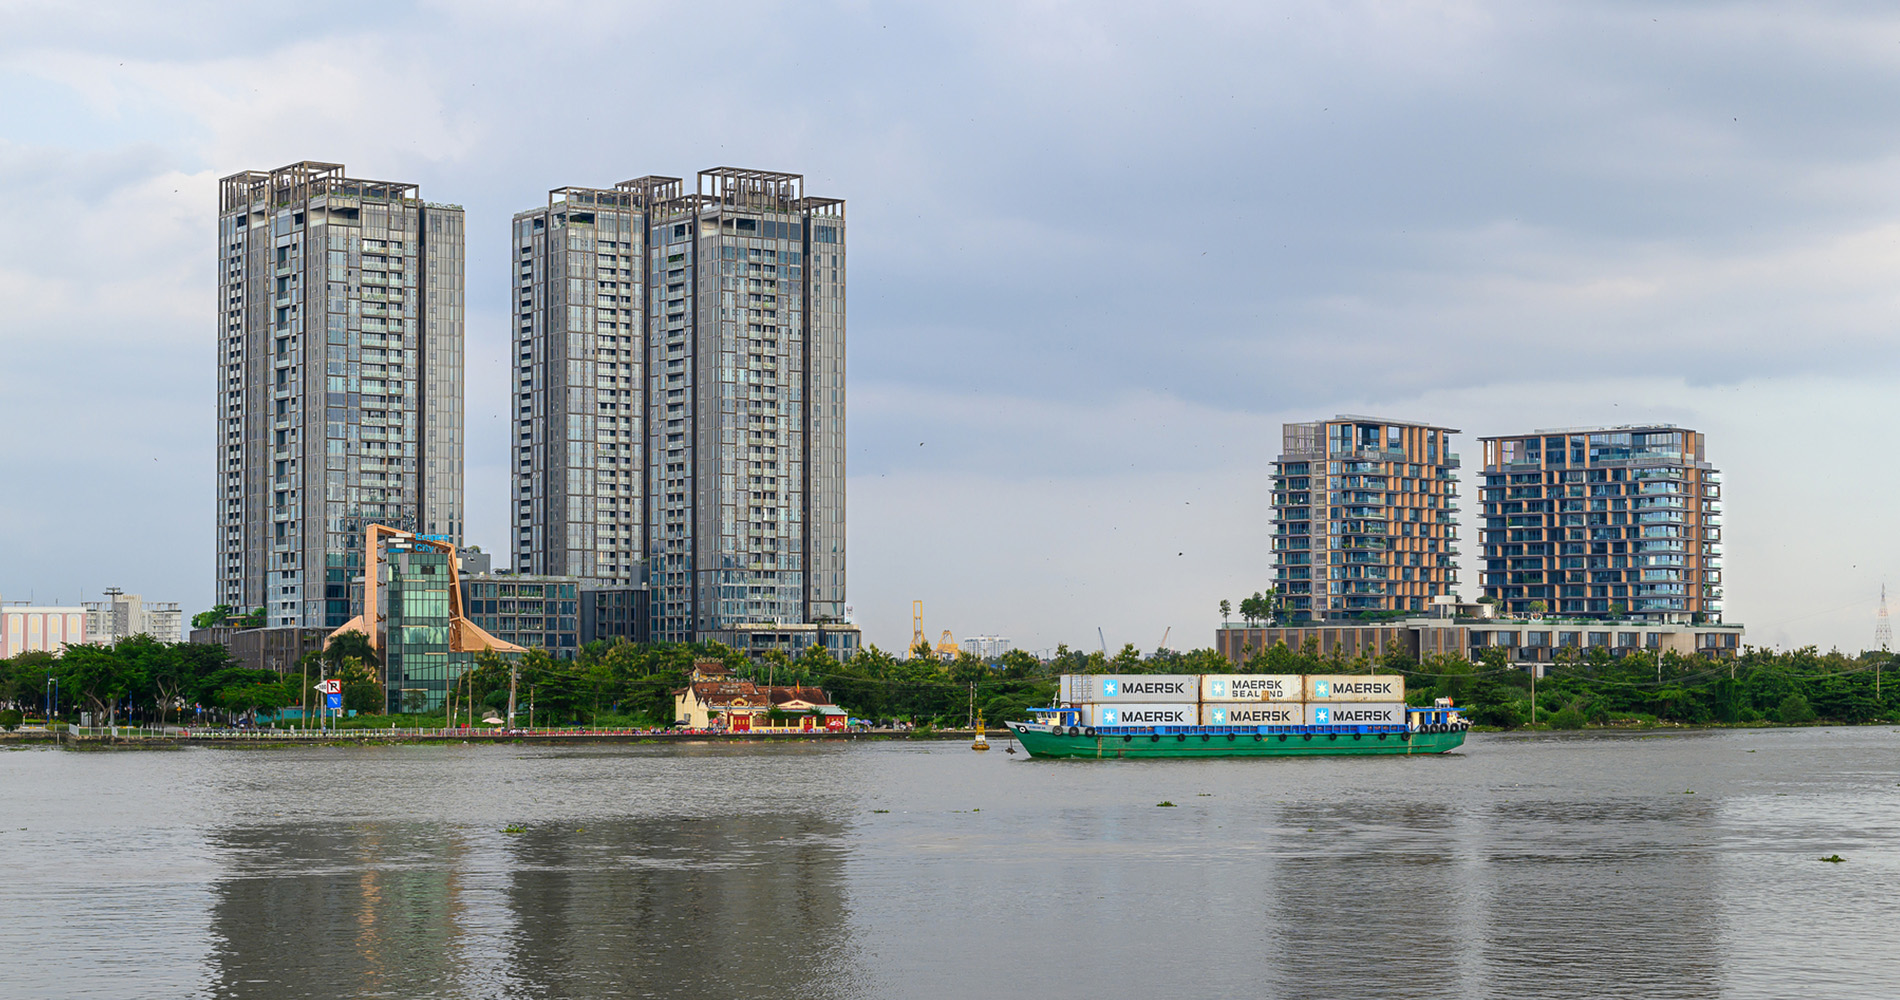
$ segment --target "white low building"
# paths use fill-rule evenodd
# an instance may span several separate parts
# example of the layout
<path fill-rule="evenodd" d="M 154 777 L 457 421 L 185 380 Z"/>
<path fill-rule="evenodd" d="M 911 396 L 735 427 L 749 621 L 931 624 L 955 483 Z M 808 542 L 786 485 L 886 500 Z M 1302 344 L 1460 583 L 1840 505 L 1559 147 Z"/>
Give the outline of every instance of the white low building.
<path fill-rule="evenodd" d="M 173 643 L 183 642 L 183 615 L 177 602 L 146 602 L 138 594 L 125 594 L 117 588 L 107 588 L 104 601 L 83 602 L 86 624 L 87 641 L 105 644 L 111 644 L 135 635 L 144 634 L 162 642 Z"/>

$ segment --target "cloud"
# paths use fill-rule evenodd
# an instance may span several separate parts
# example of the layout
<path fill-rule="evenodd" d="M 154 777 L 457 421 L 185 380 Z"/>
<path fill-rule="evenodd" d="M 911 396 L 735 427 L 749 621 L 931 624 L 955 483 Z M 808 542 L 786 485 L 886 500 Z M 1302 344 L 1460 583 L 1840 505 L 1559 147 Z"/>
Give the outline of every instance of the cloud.
<path fill-rule="evenodd" d="M 1819 522 L 1771 470 L 1790 453 L 1828 484 L 1856 466 L 1845 429 L 1813 448 L 1796 430 L 1889 424 L 1900 223 L 1900 110 L 1887 99 L 1900 73 L 1900 16 L 1886 7 L 1593 3 L 772 4 L 450 3 L 332 5 L 324 16 L 222 3 L 65 5 L 15 1 L 0 48 L 0 321 L 0 468 L 34 468 L 39 480 L 0 475 L 0 589 L 71 589 L 95 575 L 196 605 L 209 597 L 210 342 L 216 177 L 303 159 L 343 161 L 357 175 L 408 181 L 469 211 L 469 515 L 475 538 L 499 549 L 506 525 L 507 218 L 559 187 L 729 164 L 804 171 L 810 191 L 850 202 L 853 598 L 883 643 L 908 639 L 905 615 L 870 610 L 916 590 L 960 627 L 1079 642 L 1104 618 L 1140 636 L 1205 632 L 1214 600 L 1265 585 L 1263 474 L 1282 421 L 1366 410 L 1460 425 L 1475 435 L 1537 426 L 1675 418 L 1706 430 L 1731 477 L 1730 608 L 1802 639 L 1850 644 L 1867 631 L 1839 608 L 1878 585 L 1864 565 L 1887 556 L 1836 544 L 1810 522 L 1852 539 L 1885 537 L 1877 516 L 1833 499 Z M 1476 539 L 1467 533 L 1465 578 L 1475 578 Z"/>

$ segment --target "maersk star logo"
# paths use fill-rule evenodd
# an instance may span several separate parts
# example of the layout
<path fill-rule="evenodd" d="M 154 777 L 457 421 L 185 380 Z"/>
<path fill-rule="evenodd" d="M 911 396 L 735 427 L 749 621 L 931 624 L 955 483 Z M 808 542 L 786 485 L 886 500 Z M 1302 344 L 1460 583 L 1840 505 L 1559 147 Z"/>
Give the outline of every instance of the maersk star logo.
<path fill-rule="evenodd" d="M 1226 681 L 1217 679 L 1210 682 L 1211 688 L 1211 697 L 1220 698 L 1226 697 Z"/>
<path fill-rule="evenodd" d="M 1103 696 L 1109 698 L 1117 697 L 1118 691 L 1118 681 L 1112 679 L 1104 679 L 1102 683 Z"/>
<path fill-rule="evenodd" d="M 1323 699 L 1330 697 L 1330 683 L 1325 681 L 1315 681 L 1315 697 Z"/>
<path fill-rule="evenodd" d="M 1225 725 L 1227 721 L 1227 714 L 1225 710 L 1216 708 L 1212 713 L 1212 725 Z M 1218 689 L 1216 693 L 1218 696 Z"/>
<path fill-rule="evenodd" d="M 1103 725 L 1112 726 L 1118 724 L 1118 710 L 1111 708 L 1104 709 L 1101 716 Z"/>
<path fill-rule="evenodd" d="M 1327 707 L 1320 707 L 1315 710 L 1315 725 L 1330 725 L 1330 709 Z"/>

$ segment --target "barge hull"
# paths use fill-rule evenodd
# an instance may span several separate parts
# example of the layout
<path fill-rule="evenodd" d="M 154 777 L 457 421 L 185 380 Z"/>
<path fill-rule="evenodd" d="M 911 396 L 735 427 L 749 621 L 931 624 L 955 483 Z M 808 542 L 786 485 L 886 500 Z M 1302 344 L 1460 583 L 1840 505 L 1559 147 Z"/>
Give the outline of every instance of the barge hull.
<path fill-rule="evenodd" d="M 1150 758 L 1291 756 L 1414 755 L 1445 753 L 1464 744 L 1465 731 L 1396 733 L 1216 734 L 1122 734 L 1074 735 L 1013 723 L 1010 728 L 1030 756 L 1048 758 Z"/>

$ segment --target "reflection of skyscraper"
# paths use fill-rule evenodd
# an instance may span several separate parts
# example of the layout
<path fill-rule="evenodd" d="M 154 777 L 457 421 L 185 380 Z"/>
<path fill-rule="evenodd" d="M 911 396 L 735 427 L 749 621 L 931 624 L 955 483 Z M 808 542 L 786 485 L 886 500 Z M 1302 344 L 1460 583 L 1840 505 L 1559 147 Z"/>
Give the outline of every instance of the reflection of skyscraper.
<path fill-rule="evenodd" d="M 535 828 L 515 839 L 508 898 L 518 927 L 505 964 L 552 996 L 600 996 L 614 990 L 640 996 L 821 997 L 849 995 L 848 913 L 845 906 L 843 828 L 836 820 L 813 812 L 589 823 L 582 834 L 565 827 Z"/>
<path fill-rule="evenodd" d="M 842 200 L 806 196 L 797 174 L 720 167 L 701 172 L 691 193 L 679 178 L 648 176 L 603 189 L 568 187 L 553 191 L 547 204 L 516 215 L 510 252 L 516 260 L 514 561 L 517 572 L 568 575 L 608 587 L 650 582 L 653 639 L 684 642 L 748 623 L 842 621 L 845 596 L 844 420 L 845 230 Z"/>
<path fill-rule="evenodd" d="M 349 583 L 361 570 L 360 554 L 347 545 L 365 523 L 377 522 L 460 541 L 462 534 L 463 213 L 460 207 L 426 204 L 413 184 L 347 178 L 342 164 L 301 162 L 270 171 L 246 171 L 222 179 L 220 208 L 217 433 L 217 602 L 245 609 L 264 607 L 268 626 L 339 626 L 351 616 Z"/>
<path fill-rule="evenodd" d="M 519 833 L 427 823 L 370 822 L 232 828 L 216 836 L 223 858 L 211 913 L 213 994 L 226 997 L 530 995 L 556 997 L 632 996 L 839 996 L 852 979 L 842 823 L 816 812 L 531 823 Z"/>

